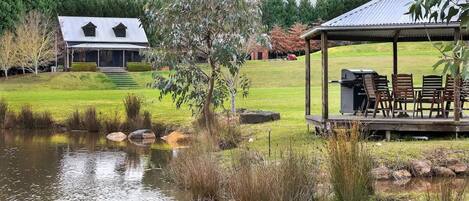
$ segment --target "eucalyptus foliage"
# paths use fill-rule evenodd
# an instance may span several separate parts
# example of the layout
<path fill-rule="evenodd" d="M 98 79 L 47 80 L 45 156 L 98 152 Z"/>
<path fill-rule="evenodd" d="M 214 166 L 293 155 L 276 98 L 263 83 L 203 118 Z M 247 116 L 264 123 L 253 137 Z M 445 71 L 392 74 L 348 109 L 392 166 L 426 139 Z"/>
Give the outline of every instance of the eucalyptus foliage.
<path fill-rule="evenodd" d="M 160 38 L 160 42 L 148 52 L 144 53 L 147 59 L 157 66 L 168 66 L 172 69 L 168 77 L 156 72 L 152 86 L 160 90 L 160 98 L 170 95 L 178 108 L 187 103 L 191 108 L 194 114 L 208 113 L 212 106 L 220 107 L 229 96 L 228 77 L 237 76 L 242 65 L 247 59 L 245 48 L 245 43 L 259 31 L 261 14 L 258 2 L 253 0 L 167 0 L 156 3 L 147 4 L 147 15 L 150 31 L 154 32 L 156 36 Z"/>

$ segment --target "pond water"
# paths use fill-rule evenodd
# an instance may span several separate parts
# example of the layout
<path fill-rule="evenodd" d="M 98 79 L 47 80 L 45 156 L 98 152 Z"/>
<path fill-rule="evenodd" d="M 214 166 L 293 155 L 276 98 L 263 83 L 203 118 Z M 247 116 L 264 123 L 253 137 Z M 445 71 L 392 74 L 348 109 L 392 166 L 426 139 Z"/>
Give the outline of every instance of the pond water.
<path fill-rule="evenodd" d="M 0 130 L 0 200 L 118 200 L 188 200 L 187 194 L 180 192 L 164 181 L 161 168 L 165 166 L 176 152 L 167 149 L 167 145 L 160 143 L 154 143 L 148 146 L 136 145 L 127 142 L 119 143 L 107 141 L 104 137 L 86 133 L 74 134 L 19 133 L 4 132 Z"/>

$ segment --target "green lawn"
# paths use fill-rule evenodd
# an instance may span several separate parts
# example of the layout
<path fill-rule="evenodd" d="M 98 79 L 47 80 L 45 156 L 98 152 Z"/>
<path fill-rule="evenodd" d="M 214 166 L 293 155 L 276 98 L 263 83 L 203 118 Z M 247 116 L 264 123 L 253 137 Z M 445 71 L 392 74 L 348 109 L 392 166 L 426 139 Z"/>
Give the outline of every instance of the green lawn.
<path fill-rule="evenodd" d="M 0 80 L 0 97 L 6 98 L 16 111 L 22 104 L 31 104 L 36 111 L 50 110 L 56 119 L 62 120 L 75 109 L 90 105 L 96 106 L 99 112 L 105 114 L 114 114 L 115 110 L 123 112 L 122 98 L 129 93 L 134 93 L 145 97 L 145 104 L 144 109 L 151 111 L 156 121 L 167 122 L 188 125 L 191 120 L 190 111 L 186 108 L 176 109 L 170 98 L 166 98 L 160 102 L 158 98 L 158 91 L 144 87 L 151 81 L 151 73 L 146 73 L 132 73 L 132 76 L 142 88 L 135 90 L 116 90 L 112 83 L 101 73 L 47 73 L 36 76 L 29 76 Z M 249 61 L 243 70 L 253 82 L 249 97 L 245 99 L 238 99 L 238 107 L 277 111 L 281 113 L 282 120 L 271 123 L 244 126 L 245 134 L 254 138 L 254 142 L 245 145 L 261 151 L 268 150 L 267 144 L 268 132 L 272 131 L 272 143 L 275 152 L 291 145 L 306 152 L 320 152 L 324 142 L 319 138 L 307 133 L 304 117 L 304 56 L 297 61 Z M 339 47 L 330 49 L 330 80 L 339 79 L 341 68 L 368 68 L 376 70 L 381 74 L 390 75 L 392 70 L 392 44 L 383 43 L 381 44 L 370 44 Z M 421 157 L 425 153 L 438 148 L 469 149 L 469 140 L 449 141 L 436 140 L 428 142 L 396 142 L 386 143 L 373 149 L 376 155 L 386 161 L 397 162 L 406 160 L 412 157 Z M 421 84 L 421 76 L 425 74 L 440 74 L 439 70 L 435 73 L 431 67 L 438 59 L 438 54 L 429 43 L 401 43 L 399 47 L 399 73 L 414 73 L 414 83 Z M 312 90 L 313 98 L 312 109 L 315 114 L 320 114 L 320 87 L 321 79 L 319 54 L 315 53 L 312 60 Z M 330 84 L 330 113 L 338 113 L 339 101 L 339 86 L 335 84 Z"/>

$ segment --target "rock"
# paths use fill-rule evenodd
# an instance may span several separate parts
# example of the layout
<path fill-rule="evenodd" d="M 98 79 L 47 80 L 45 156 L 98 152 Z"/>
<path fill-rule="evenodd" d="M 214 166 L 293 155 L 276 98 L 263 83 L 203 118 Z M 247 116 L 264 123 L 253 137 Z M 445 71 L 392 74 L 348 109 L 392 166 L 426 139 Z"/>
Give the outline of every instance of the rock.
<path fill-rule="evenodd" d="M 152 144 L 156 142 L 156 139 L 155 138 L 139 139 L 130 139 L 129 137 L 129 142 L 134 145 L 141 147 L 148 147 L 152 145 Z"/>
<path fill-rule="evenodd" d="M 109 134 L 105 137 L 109 140 L 119 142 L 124 141 L 127 137 L 127 135 L 121 132 L 114 132 Z"/>
<path fill-rule="evenodd" d="M 424 177 L 431 176 L 432 164 L 430 161 L 426 160 L 412 160 L 410 164 L 410 168 L 412 172 L 412 174 L 416 177 Z"/>
<path fill-rule="evenodd" d="M 453 172 L 454 171 L 450 169 L 445 167 L 437 166 L 439 167 L 434 167 L 433 170 L 435 176 L 442 177 L 453 177 L 457 175 Z"/>
<path fill-rule="evenodd" d="M 380 166 L 380 167 L 372 169 L 371 172 L 371 173 L 376 180 L 385 180 L 390 179 L 390 176 L 391 172 L 388 168 L 384 166 Z"/>
<path fill-rule="evenodd" d="M 273 121 L 280 120 L 280 113 L 267 111 L 252 111 L 243 109 L 238 111 L 240 116 L 239 119 L 241 124 L 254 124 L 268 122 Z"/>
<path fill-rule="evenodd" d="M 172 148 L 183 148 L 187 147 L 190 143 L 192 139 L 191 137 L 180 132 L 176 131 L 174 131 L 168 135 L 161 138 L 162 139 L 166 141 Z"/>
<path fill-rule="evenodd" d="M 150 130 L 146 129 L 142 129 L 133 132 L 129 134 L 128 138 L 131 139 L 155 139 L 156 137 L 156 135 Z"/>
<path fill-rule="evenodd" d="M 461 162 L 451 165 L 446 166 L 457 174 L 462 174 L 466 173 L 466 172 L 468 169 L 467 165 Z"/>
<path fill-rule="evenodd" d="M 396 180 L 406 180 L 412 177 L 411 173 L 409 171 L 405 170 L 400 170 L 392 172 L 392 177 Z"/>

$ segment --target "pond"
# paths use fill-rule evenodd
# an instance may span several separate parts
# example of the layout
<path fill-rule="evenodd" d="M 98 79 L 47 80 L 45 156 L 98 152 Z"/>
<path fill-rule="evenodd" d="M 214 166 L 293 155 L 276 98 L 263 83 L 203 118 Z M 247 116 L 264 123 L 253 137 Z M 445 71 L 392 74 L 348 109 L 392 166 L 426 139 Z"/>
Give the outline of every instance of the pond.
<path fill-rule="evenodd" d="M 8 132 L 0 131 L 0 200 L 189 200 L 186 194 L 177 190 L 168 183 L 164 181 L 161 168 L 165 166 L 176 152 L 170 150 L 165 144 L 158 142 L 154 143 L 149 146 L 135 145 L 127 142 L 119 143 L 107 141 L 103 136 L 99 137 L 95 134 L 80 133 L 76 134 L 52 134 L 42 133 Z"/>

